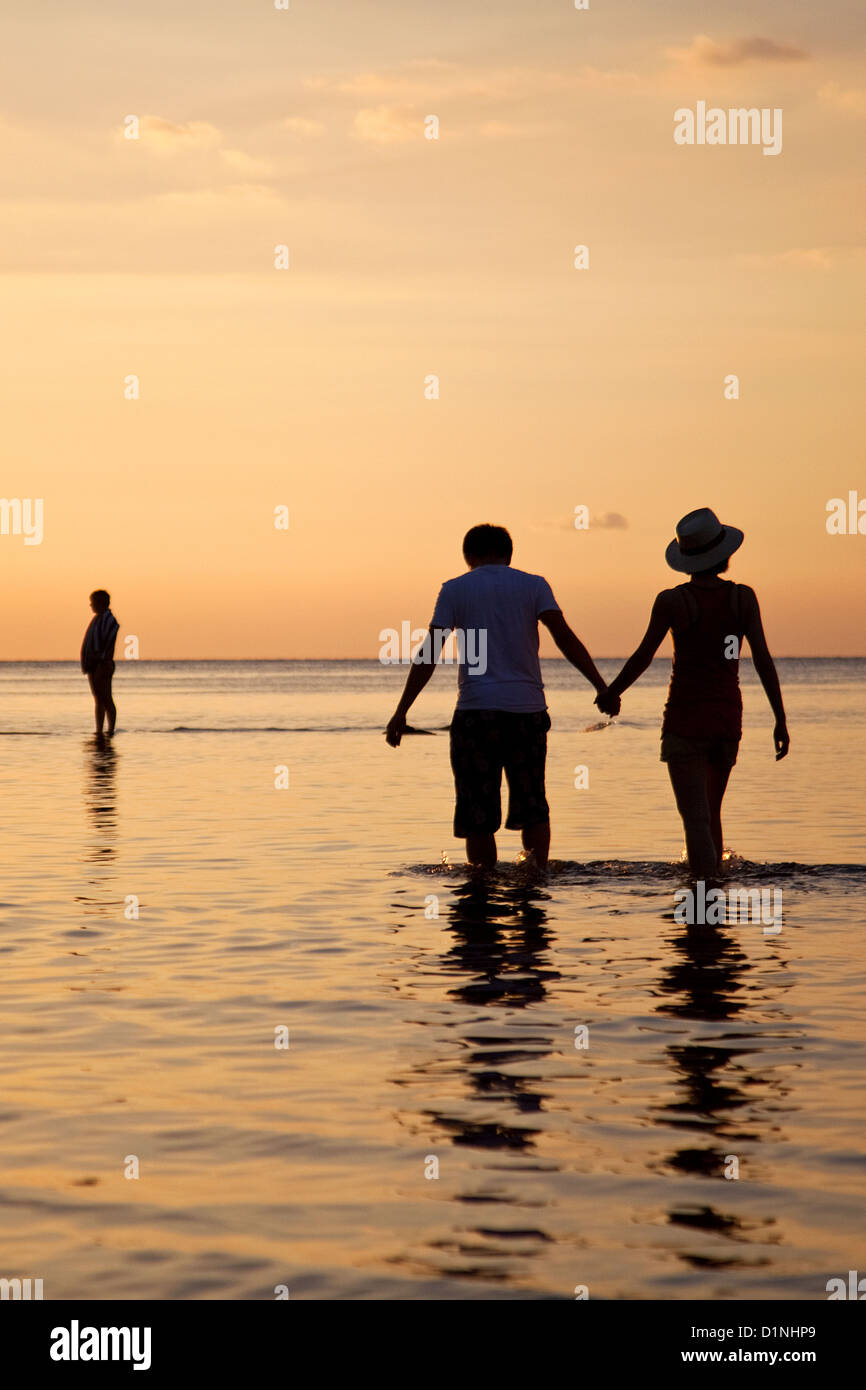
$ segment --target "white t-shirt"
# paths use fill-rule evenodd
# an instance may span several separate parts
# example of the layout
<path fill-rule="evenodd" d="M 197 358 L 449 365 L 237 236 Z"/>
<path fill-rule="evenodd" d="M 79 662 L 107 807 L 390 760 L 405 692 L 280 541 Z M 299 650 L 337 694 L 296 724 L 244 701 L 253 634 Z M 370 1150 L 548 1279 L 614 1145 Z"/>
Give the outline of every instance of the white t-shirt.
<path fill-rule="evenodd" d="M 457 630 L 460 659 L 458 670 L 458 709 L 478 709 L 533 713 L 547 709 L 538 654 L 538 617 L 545 611 L 561 611 L 545 578 L 529 574 L 504 564 L 485 564 L 442 584 L 430 626 Z"/>

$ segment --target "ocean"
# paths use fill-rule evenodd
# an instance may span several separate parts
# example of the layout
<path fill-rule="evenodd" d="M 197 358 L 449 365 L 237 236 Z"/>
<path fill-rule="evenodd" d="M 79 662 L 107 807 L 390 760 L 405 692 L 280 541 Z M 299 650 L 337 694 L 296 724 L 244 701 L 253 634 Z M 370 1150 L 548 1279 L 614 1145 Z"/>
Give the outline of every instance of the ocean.
<path fill-rule="evenodd" d="M 118 662 L 118 737 L 104 748 L 92 739 L 92 701 L 76 663 L 0 664 L 0 747 L 3 756 L 0 1050 L 0 1276 L 42 1278 L 45 1299 L 471 1299 L 573 1298 L 826 1300 L 826 1281 L 866 1267 L 863 1237 L 866 1172 L 863 789 L 866 784 L 866 659 L 778 661 L 792 741 L 788 759 L 774 763 L 770 709 L 747 661 L 742 664 L 746 732 L 725 803 L 730 885 L 780 891 L 780 930 L 750 920 L 692 929 L 674 919 L 683 885 L 682 833 L 657 741 L 669 660 L 656 660 L 611 725 L 593 708 L 590 690 L 564 662 L 543 663 L 552 720 L 547 777 L 553 829 L 551 871 L 536 881 L 517 863 L 519 835 L 500 833 L 501 867 L 485 881 L 469 876 L 453 833 L 447 726 L 454 701 L 454 668 L 439 670 L 409 717 L 421 733 L 390 750 L 381 736 L 406 672 L 374 662 Z M 599 662 L 609 680 L 621 663 Z"/>

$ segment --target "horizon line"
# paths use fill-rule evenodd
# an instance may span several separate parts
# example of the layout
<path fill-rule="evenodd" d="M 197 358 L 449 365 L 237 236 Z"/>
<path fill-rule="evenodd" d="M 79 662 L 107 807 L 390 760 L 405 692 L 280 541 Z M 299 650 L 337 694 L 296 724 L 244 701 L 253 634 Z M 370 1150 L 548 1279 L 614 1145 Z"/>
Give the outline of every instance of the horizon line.
<path fill-rule="evenodd" d="M 232 656 L 210 657 L 172 657 L 164 656 L 144 658 L 116 658 L 115 667 L 167 662 L 184 663 L 211 663 L 240 662 L 259 663 L 313 662 L 348 663 L 367 662 L 385 667 L 411 665 L 410 661 L 382 662 L 376 657 L 325 657 L 321 656 L 281 657 L 240 657 Z M 80 658 L 64 657 L 47 658 L 19 657 L 15 658 L 0 658 L 0 665 L 27 664 L 66 664 L 80 667 Z M 790 654 L 774 655 L 774 660 L 865 660 L 865 652 L 861 654 Z M 628 657 L 620 655 L 595 655 L 594 661 L 626 661 Z M 539 656 L 542 662 L 555 661 L 570 664 L 565 656 Z M 672 660 L 672 656 L 654 655 L 653 661 Z M 455 660 L 435 664 L 446 666 L 458 666 Z M 741 661 L 753 661 L 750 654 L 739 657 Z"/>

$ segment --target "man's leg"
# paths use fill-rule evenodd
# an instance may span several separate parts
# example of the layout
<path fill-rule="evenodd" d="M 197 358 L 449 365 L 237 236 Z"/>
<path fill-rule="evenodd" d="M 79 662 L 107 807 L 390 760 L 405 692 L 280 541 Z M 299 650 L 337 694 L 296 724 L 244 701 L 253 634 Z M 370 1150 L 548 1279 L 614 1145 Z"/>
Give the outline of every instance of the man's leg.
<path fill-rule="evenodd" d="M 508 715 L 509 741 L 503 764 L 509 787 L 509 806 L 506 828 L 520 829 L 524 850 L 533 853 L 537 867 L 546 868 L 549 857 L 550 835 L 549 809 L 545 791 L 545 774 L 547 738 L 551 720 L 545 711 L 527 715 Z"/>
<path fill-rule="evenodd" d="M 102 700 L 100 686 L 95 674 L 91 673 L 88 677 L 91 690 L 94 698 L 95 712 L 95 725 L 97 734 L 101 735 L 103 732 L 106 710 Z"/>
<path fill-rule="evenodd" d="M 468 863 L 475 867 L 490 868 L 495 866 L 497 861 L 497 848 L 494 834 L 471 834 L 466 836 L 466 851 Z"/>
<path fill-rule="evenodd" d="M 108 725 L 107 732 L 109 737 L 113 736 L 115 730 L 117 714 L 112 692 L 112 674 L 110 671 L 105 681 L 103 700 L 107 715 Z"/>
<path fill-rule="evenodd" d="M 457 710 L 453 716 L 450 733 L 450 754 L 455 783 L 456 801 L 454 824 L 455 837 L 465 838 L 467 861 L 471 866 L 488 869 L 494 867 L 497 861 L 495 834 L 501 823 L 500 793 L 502 772 L 500 722 L 496 711 L 461 711 Z"/>
<path fill-rule="evenodd" d="M 683 821 L 689 865 L 692 874 L 699 879 L 714 878 L 717 872 L 718 858 L 711 828 L 711 820 L 707 781 L 708 765 L 706 758 L 704 757 L 672 758 L 667 763 L 670 778 L 679 812 Z"/>
<path fill-rule="evenodd" d="M 116 708 L 112 695 L 112 677 L 114 667 L 112 662 L 109 666 L 100 669 L 91 676 L 91 683 L 97 703 L 97 732 L 101 733 L 103 722 L 107 714 L 109 737 L 113 735 L 116 723 Z"/>
<path fill-rule="evenodd" d="M 537 865 L 542 868 L 547 866 L 549 857 L 550 835 L 550 822 L 546 821 L 523 829 L 521 833 L 522 843 L 525 850 L 533 853 Z"/>

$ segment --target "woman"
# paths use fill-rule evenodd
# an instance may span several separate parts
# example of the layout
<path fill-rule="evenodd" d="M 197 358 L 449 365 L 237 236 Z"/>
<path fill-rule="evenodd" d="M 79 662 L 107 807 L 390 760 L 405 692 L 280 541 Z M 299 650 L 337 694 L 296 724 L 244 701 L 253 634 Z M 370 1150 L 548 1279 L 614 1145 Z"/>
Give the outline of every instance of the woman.
<path fill-rule="evenodd" d="M 713 878 L 720 869 L 723 849 L 721 805 L 731 770 L 736 761 L 742 729 L 742 704 L 737 664 L 743 637 L 748 640 L 754 664 L 775 716 L 774 741 L 777 762 L 788 753 L 789 739 L 778 676 L 765 640 L 757 598 L 751 588 L 722 579 L 731 555 L 743 544 L 743 532 L 721 524 L 712 509 L 702 507 L 681 518 L 665 556 L 672 569 L 692 576 L 690 581 L 657 594 L 645 638 L 607 690 L 595 701 L 605 714 L 619 713 L 619 696 L 645 672 L 668 630 L 672 632 L 674 647 L 672 674 L 662 723 L 661 758 L 666 763 L 684 828 L 689 865 L 695 878 Z"/>

